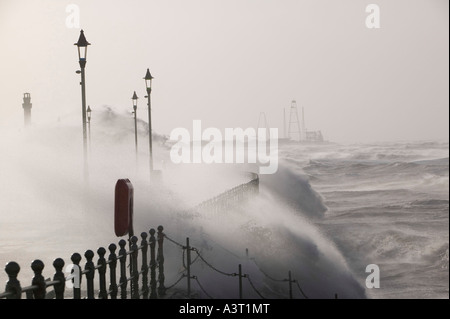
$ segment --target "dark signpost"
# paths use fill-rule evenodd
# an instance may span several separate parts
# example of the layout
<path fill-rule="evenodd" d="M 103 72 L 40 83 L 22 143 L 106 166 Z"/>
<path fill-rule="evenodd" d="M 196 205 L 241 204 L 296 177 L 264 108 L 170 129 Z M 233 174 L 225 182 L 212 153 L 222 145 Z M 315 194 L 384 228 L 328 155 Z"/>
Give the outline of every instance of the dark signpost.
<path fill-rule="evenodd" d="M 129 179 L 119 179 L 116 184 L 115 189 L 115 232 L 116 236 L 120 237 L 128 234 L 130 237 L 134 235 L 133 228 L 133 194 L 134 196 L 133 186 Z"/>

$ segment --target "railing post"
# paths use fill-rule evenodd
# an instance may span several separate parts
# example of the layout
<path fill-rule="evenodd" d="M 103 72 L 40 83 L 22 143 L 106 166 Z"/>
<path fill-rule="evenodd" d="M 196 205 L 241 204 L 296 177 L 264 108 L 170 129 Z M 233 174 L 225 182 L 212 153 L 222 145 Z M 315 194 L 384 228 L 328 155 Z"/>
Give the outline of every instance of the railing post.
<path fill-rule="evenodd" d="M 37 288 L 33 290 L 33 293 L 34 299 L 45 299 L 46 291 L 46 286 L 45 279 L 42 275 L 42 272 L 44 268 L 44 263 L 40 260 L 34 260 L 31 265 L 31 267 L 34 273 L 34 276 L 32 280 L 32 286 L 36 285 L 38 287 Z"/>
<path fill-rule="evenodd" d="M 157 229 L 158 231 L 158 257 L 159 272 L 158 279 L 159 283 L 158 290 L 158 295 L 160 296 L 164 296 L 165 294 L 165 289 L 166 291 L 164 284 L 165 279 L 164 272 L 164 258 L 163 249 L 164 235 L 163 230 L 164 230 L 163 226 L 159 225 Z"/>
<path fill-rule="evenodd" d="M 120 251 L 119 249 L 120 263 L 120 277 L 119 282 L 121 294 L 121 299 L 126 299 L 127 297 L 127 287 L 126 266 L 126 253 L 127 253 L 125 248 L 126 244 L 126 241 L 122 239 L 122 240 L 119 241 Z"/>
<path fill-rule="evenodd" d="M 292 288 L 292 282 L 291 271 L 288 272 L 289 288 L 289 298 L 292 299 L 293 299 Z"/>
<path fill-rule="evenodd" d="M 149 269 L 147 261 L 147 253 L 148 249 L 147 236 L 148 236 L 146 232 L 142 232 L 141 235 L 142 256 L 142 264 L 141 268 L 142 274 L 142 287 L 143 299 L 148 299 L 149 288 L 148 287 L 148 269 Z"/>
<path fill-rule="evenodd" d="M 243 295 L 242 282 L 242 267 L 240 263 L 238 267 L 239 284 L 239 299 L 243 299 Z"/>
<path fill-rule="evenodd" d="M 94 285 L 95 267 L 93 262 L 94 252 L 91 250 L 87 250 L 84 255 L 87 260 L 85 265 L 87 284 L 87 299 L 94 299 Z"/>
<path fill-rule="evenodd" d="M 81 268 L 79 264 L 82 258 L 80 254 L 79 253 L 75 253 L 71 255 L 71 260 L 75 268 L 77 266 L 77 270 L 78 278 L 74 277 L 72 280 L 73 284 L 73 298 L 76 299 L 80 299 L 81 297 L 81 280 L 82 282 Z M 78 280 L 78 283 L 75 282 L 75 280 Z M 74 271 L 74 269 L 72 269 L 72 274 Z"/>
<path fill-rule="evenodd" d="M 131 239 L 131 252 L 132 250 L 131 257 L 132 263 L 131 267 L 132 269 L 132 298 L 135 299 L 139 299 L 139 282 L 138 284 L 139 275 L 137 263 L 138 257 L 138 248 L 137 243 L 138 239 L 136 236 L 132 236 Z"/>
<path fill-rule="evenodd" d="M 187 263 L 186 268 L 187 266 L 187 294 L 188 298 L 190 298 L 191 288 L 191 281 L 190 283 L 191 275 L 190 269 L 191 263 L 191 250 L 189 240 L 189 238 L 186 238 L 186 249 Z"/>
<path fill-rule="evenodd" d="M 15 262 L 13 261 L 6 264 L 5 269 L 6 274 L 7 273 L 8 277 L 8 281 L 5 288 L 5 292 L 9 293 L 13 294 L 5 298 L 10 299 L 21 299 L 21 291 L 22 291 L 20 283 L 17 279 L 17 276 L 20 271 L 20 266 Z"/>
<path fill-rule="evenodd" d="M 55 273 L 53 277 L 53 281 L 59 281 L 59 283 L 54 285 L 55 299 L 64 299 L 65 281 L 65 276 L 62 270 L 64 266 L 64 260 L 60 258 L 56 258 L 53 263 L 53 265 L 55 269 Z"/>
<path fill-rule="evenodd" d="M 97 255 L 98 253 L 99 257 L 97 264 L 99 266 L 98 270 L 99 274 L 99 299 L 106 299 L 108 298 L 108 294 L 106 288 L 106 260 L 104 256 L 105 256 L 106 252 L 105 248 L 101 247 L 97 250 Z"/>
<path fill-rule="evenodd" d="M 149 238 L 150 246 L 150 299 L 156 299 L 157 297 L 157 293 L 156 288 L 157 284 L 156 279 L 156 267 L 155 248 L 156 244 L 155 233 L 155 229 L 151 228 L 149 232 L 150 234 L 150 240 Z"/>
<path fill-rule="evenodd" d="M 110 281 L 109 290 L 111 298 L 112 299 L 117 299 L 118 287 L 117 288 L 116 276 L 117 256 L 116 257 L 115 251 L 118 247 L 113 243 L 109 245 L 108 249 L 110 252 L 108 259 L 109 263 L 110 275 Z"/>

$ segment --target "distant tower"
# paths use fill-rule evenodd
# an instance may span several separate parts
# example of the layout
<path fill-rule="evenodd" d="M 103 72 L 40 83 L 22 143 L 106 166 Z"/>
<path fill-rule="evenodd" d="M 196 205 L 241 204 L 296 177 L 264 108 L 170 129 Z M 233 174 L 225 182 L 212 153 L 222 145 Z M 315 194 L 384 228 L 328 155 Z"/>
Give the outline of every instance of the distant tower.
<path fill-rule="evenodd" d="M 295 100 L 292 100 L 291 105 L 290 112 L 289 125 L 288 132 L 288 136 L 290 139 L 300 141 L 301 139 L 301 130 L 300 123 L 298 115 L 297 105 Z"/>
<path fill-rule="evenodd" d="M 24 122 L 25 126 L 29 126 L 31 122 L 31 110 L 32 106 L 30 93 L 24 93 L 24 95 L 23 99 L 24 103 L 22 104 L 24 111 Z"/>

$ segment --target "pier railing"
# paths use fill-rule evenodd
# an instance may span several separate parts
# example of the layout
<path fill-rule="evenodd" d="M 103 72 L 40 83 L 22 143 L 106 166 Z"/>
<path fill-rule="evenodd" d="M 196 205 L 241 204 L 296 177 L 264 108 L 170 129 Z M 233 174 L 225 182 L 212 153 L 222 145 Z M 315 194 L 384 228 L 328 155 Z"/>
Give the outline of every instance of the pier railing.
<path fill-rule="evenodd" d="M 215 216 L 220 213 L 228 210 L 252 198 L 259 193 L 259 178 L 258 174 L 249 172 L 248 174 L 250 179 L 251 180 L 247 182 L 234 187 L 220 194 L 202 202 L 188 211 L 183 213 L 190 215 L 195 215 L 200 212 L 200 213 L 205 212 L 211 215 Z"/>
<path fill-rule="evenodd" d="M 0 294 L 0 298 L 13 299 L 21 299 L 23 294 L 29 299 L 41 299 L 48 298 L 65 299 L 67 290 L 65 286 L 71 287 L 73 299 L 78 299 L 82 298 L 82 289 L 85 293 L 84 298 L 91 299 L 95 298 L 94 280 L 98 277 L 98 293 L 97 298 L 104 299 L 148 298 L 154 298 L 165 295 L 164 278 L 164 267 L 163 244 L 164 239 L 163 226 L 158 226 L 157 232 L 153 229 L 149 230 L 150 238 L 147 242 L 148 234 L 144 231 L 141 235 L 141 242 L 138 246 L 138 237 L 132 236 L 128 242 L 130 249 L 126 250 L 127 240 L 121 239 L 118 243 L 120 249 L 116 255 L 117 246 L 113 243 L 108 246 L 109 256 L 105 258 L 106 250 L 103 246 L 97 249 L 98 260 L 94 263 L 94 252 L 88 249 L 84 254 L 85 260 L 84 269 L 79 265 L 83 257 L 78 253 L 72 254 L 70 258 L 72 262 L 68 267 L 71 273 L 67 275 L 63 272 L 65 261 L 59 257 L 53 261 L 55 272 L 52 280 L 43 278 L 44 263 L 40 260 L 34 260 L 31 265 L 34 275 L 30 286 L 22 288 L 20 282 L 17 278 L 21 267 L 15 262 L 10 262 L 6 265 L 5 270 L 9 279 L 6 285 L 5 292 Z M 138 269 L 138 261 L 139 251 L 141 259 L 141 270 Z M 53 288 L 53 293 L 48 293 L 47 288 Z M 117 266 L 119 266 L 119 277 L 117 281 Z M 107 282 L 106 275 L 109 269 L 109 279 Z M 85 280 L 85 289 L 80 288 Z M 158 279 L 156 277 L 157 268 L 159 270 Z M 150 254 L 149 261 L 146 260 L 149 252 Z M 141 290 L 139 286 L 139 277 L 141 281 Z M 126 273 L 129 266 L 129 274 Z"/>
<path fill-rule="evenodd" d="M 30 286 L 22 287 L 18 277 L 21 269 L 17 262 L 12 261 L 6 264 L 5 268 L 8 278 L 4 292 L 0 294 L 0 299 L 20 299 L 24 297 L 28 299 L 63 299 L 67 298 L 80 299 L 149 299 L 166 298 L 167 291 L 172 289 L 185 279 L 186 287 L 180 290 L 189 298 L 193 297 L 191 283 L 195 282 L 199 290 L 209 298 L 214 298 L 201 283 L 201 277 L 193 273 L 192 265 L 199 260 L 206 266 L 214 271 L 218 276 L 237 277 L 238 291 L 238 297 L 243 299 L 243 287 L 245 280 L 259 298 L 265 298 L 264 294 L 258 289 L 248 273 L 244 273 L 241 262 L 236 266 L 237 272 L 225 271 L 218 266 L 210 262 L 198 248 L 191 246 L 188 237 L 185 243 L 180 243 L 165 234 L 163 226 L 158 226 L 156 230 L 151 228 L 148 232 L 142 232 L 140 243 L 138 237 L 132 236 L 128 240 L 122 239 L 118 242 L 119 250 L 116 244 L 112 243 L 108 246 L 109 255 L 106 257 L 107 250 L 103 247 L 98 248 L 96 261 L 94 251 L 88 249 L 84 254 L 84 268 L 80 265 L 83 257 L 78 253 L 73 253 L 70 258 L 71 263 L 67 264 L 62 258 L 58 258 L 53 261 L 53 266 L 55 270 L 53 277 L 45 279 L 43 272 L 45 265 L 41 260 L 35 260 L 30 264 L 34 275 Z M 194 207 L 190 212 L 198 212 L 205 211 L 218 213 L 249 199 L 259 192 L 259 179 L 257 174 L 251 173 L 251 181 L 235 187 Z M 164 245 L 165 239 L 181 251 L 182 259 L 182 270 L 177 280 L 170 285 L 166 287 L 164 270 L 165 266 Z M 267 281 L 288 283 L 289 294 L 284 297 L 293 298 L 293 283 L 297 286 L 302 298 L 307 298 L 299 284 L 299 280 L 293 279 L 290 270 L 285 278 L 274 278 L 261 269 L 254 258 L 248 258 L 248 249 L 246 249 L 246 261 L 252 260 Z"/>
<path fill-rule="evenodd" d="M 142 232 L 139 245 L 137 236 L 132 236 L 128 241 L 121 239 L 118 243 L 120 249 L 116 254 L 117 246 L 113 243 L 108 246 L 109 254 L 106 259 L 106 249 L 102 247 L 98 248 L 96 262 L 94 261 L 95 253 L 91 250 L 87 250 L 84 254 L 85 261 L 83 270 L 81 265 L 82 257 L 79 253 L 72 254 L 70 258 L 72 263 L 63 271 L 66 262 L 60 258 L 54 259 L 53 264 L 55 271 L 52 279 L 43 277 L 44 263 L 40 260 L 35 260 L 30 264 L 34 275 L 30 286 L 22 287 L 18 277 L 21 267 L 14 261 L 7 263 L 5 268 L 8 278 L 4 292 L 0 294 L 0 299 L 63 299 L 67 298 L 80 299 L 151 299 L 166 298 L 167 293 L 185 279 L 186 288 L 180 288 L 184 296 L 191 299 L 193 290 L 191 285 L 194 281 L 207 298 L 214 298 L 201 282 L 201 276 L 193 272 L 192 266 L 195 262 L 199 261 L 214 271 L 218 276 L 237 277 L 237 292 L 236 297 L 243 298 L 243 288 L 245 280 L 259 298 L 267 299 L 263 293 L 258 289 L 248 273 L 244 273 L 241 262 L 236 267 L 237 272 L 223 270 L 218 266 L 213 264 L 198 248 L 191 246 L 188 237 L 184 245 L 169 237 L 163 232 L 164 228 L 160 225 L 156 231 L 152 228 L 148 233 Z M 173 284 L 166 286 L 164 270 L 165 266 L 164 245 L 165 239 L 177 248 L 182 250 L 182 262 L 183 268 L 179 277 Z M 307 298 L 300 286 L 298 280 L 294 279 L 289 270 L 287 278 L 277 279 L 269 275 L 256 264 L 256 259 L 246 257 L 246 261 L 252 260 L 266 279 L 276 282 L 287 282 L 289 289 L 289 293 L 286 298 L 293 298 L 293 283 L 297 286 L 302 298 Z M 125 249 L 128 243 L 130 249 Z"/>

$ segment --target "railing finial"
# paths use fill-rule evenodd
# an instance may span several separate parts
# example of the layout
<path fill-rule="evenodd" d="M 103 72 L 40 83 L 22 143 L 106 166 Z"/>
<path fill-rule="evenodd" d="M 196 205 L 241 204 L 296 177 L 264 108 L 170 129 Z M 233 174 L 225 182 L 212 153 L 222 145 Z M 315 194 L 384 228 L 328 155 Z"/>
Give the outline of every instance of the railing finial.
<path fill-rule="evenodd" d="M 62 270 L 65 264 L 64 260 L 60 258 L 56 258 L 53 263 L 53 265 L 55 269 L 55 275 L 54 273 L 53 281 L 59 281 L 59 283 L 54 285 L 55 297 L 57 299 L 64 299 L 65 281 L 65 276 Z"/>
<path fill-rule="evenodd" d="M 150 299 L 156 299 L 157 297 L 157 292 L 156 288 L 157 284 L 156 279 L 156 255 L 155 251 L 156 241 L 155 235 L 156 231 L 153 228 L 149 230 L 150 236 L 149 242 L 150 246 Z"/>
<path fill-rule="evenodd" d="M 87 283 L 87 298 L 90 299 L 94 299 L 94 285 L 95 267 L 93 262 L 94 252 L 91 250 L 87 250 L 84 255 L 87 260 L 85 267 Z"/>
<path fill-rule="evenodd" d="M 123 238 L 119 241 L 120 251 L 119 249 L 120 263 L 120 273 L 119 284 L 121 292 L 121 299 L 126 299 L 127 297 L 127 290 L 126 292 L 127 286 L 126 265 L 126 260 L 127 256 L 125 246 L 126 246 L 126 242 Z"/>
<path fill-rule="evenodd" d="M 38 260 L 34 260 L 31 264 L 31 267 L 34 273 L 34 276 L 32 280 L 32 284 L 33 286 L 37 286 L 39 288 L 34 289 L 33 292 L 34 299 L 45 299 L 46 291 L 46 286 L 45 279 L 42 275 L 42 272 L 44 268 L 44 263 L 40 260 L 36 259 Z"/>
<path fill-rule="evenodd" d="M 108 251 L 109 249 L 110 253 L 108 257 L 110 273 L 110 283 L 109 288 L 111 299 L 116 299 L 117 297 L 118 289 L 116 279 L 116 275 L 117 257 L 115 253 L 117 246 L 113 243 L 112 243 L 108 246 Z"/>
<path fill-rule="evenodd" d="M 72 264 L 79 265 L 80 262 L 82 258 L 80 254 L 78 253 L 74 253 L 73 255 L 72 253 L 71 260 L 74 263 Z"/>
<path fill-rule="evenodd" d="M 17 279 L 17 276 L 20 271 L 20 267 L 18 263 L 12 261 L 8 263 L 7 263 L 5 267 L 5 271 L 8 275 L 9 279 L 6 285 L 5 292 L 9 293 L 13 294 L 5 298 L 9 299 L 21 299 L 21 287 L 20 283 Z"/>
<path fill-rule="evenodd" d="M 131 240 L 131 272 L 132 279 L 131 282 L 131 298 L 135 299 L 139 299 L 139 283 L 138 285 L 139 273 L 137 268 L 138 252 L 138 248 L 137 244 L 138 240 L 137 236 L 132 236 L 130 240 Z"/>
<path fill-rule="evenodd" d="M 158 276 L 159 285 L 158 288 L 158 292 L 159 296 L 164 296 L 166 292 L 166 289 L 164 285 L 165 278 L 164 271 L 164 256 L 163 249 L 164 235 L 163 230 L 165 229 L 161 225 L 157 227 L 158 233 L 158 239 L 157 237 L 158 244 L 158 248 L 157 257 L 159 273 Z"/>
<path fill-rule="evenodd" d="M 98 248 L 97 253 L 99 256 L 99 260 L 98 258 L 97 265 L 99 266 L 98 270 L 99 274 L 99 287 L 100 285 L 99 294 L 99 299 L 107 299 L 108 297 L 107 291 L 106 288 L 106 269 L 107 271 L 105 255 L 107 250 L 103 247 L 99 247 L 101 248 Z"/>
<path fill-rule="evenodd" d="M 142 232 L 141 235 L 142 258 L 141 268 L 142 278 L 142 295 L 143 299 L 148 299 L 149 292 L 148 277 L 148 269 L 149 269 L 147 261 L 148 245 L 147 239 L 148 235 L 147 232 Z"/>
<path fill-rule="evenodd" d="M 75 253 L 71 255 L 71 260 L 75 267 L 77 267 L 78 271 L 76 272 L 79 274 L 79 278 L 73 278 L 72 281 L 78 280 L 78 284 L 74 284 L 73 287 L 73 291 L 74 299 L 80 299 L 81 297 L 81 292 L 79 284 L 81 285 L 81 279 L 82 281 L 81 272 L 81 268 L 79 265 L 80 262 L 82 258 L 80 254 L 79 253 Z M 72 271 L 73 272 L 74 272 L 73 268 Z"/>

